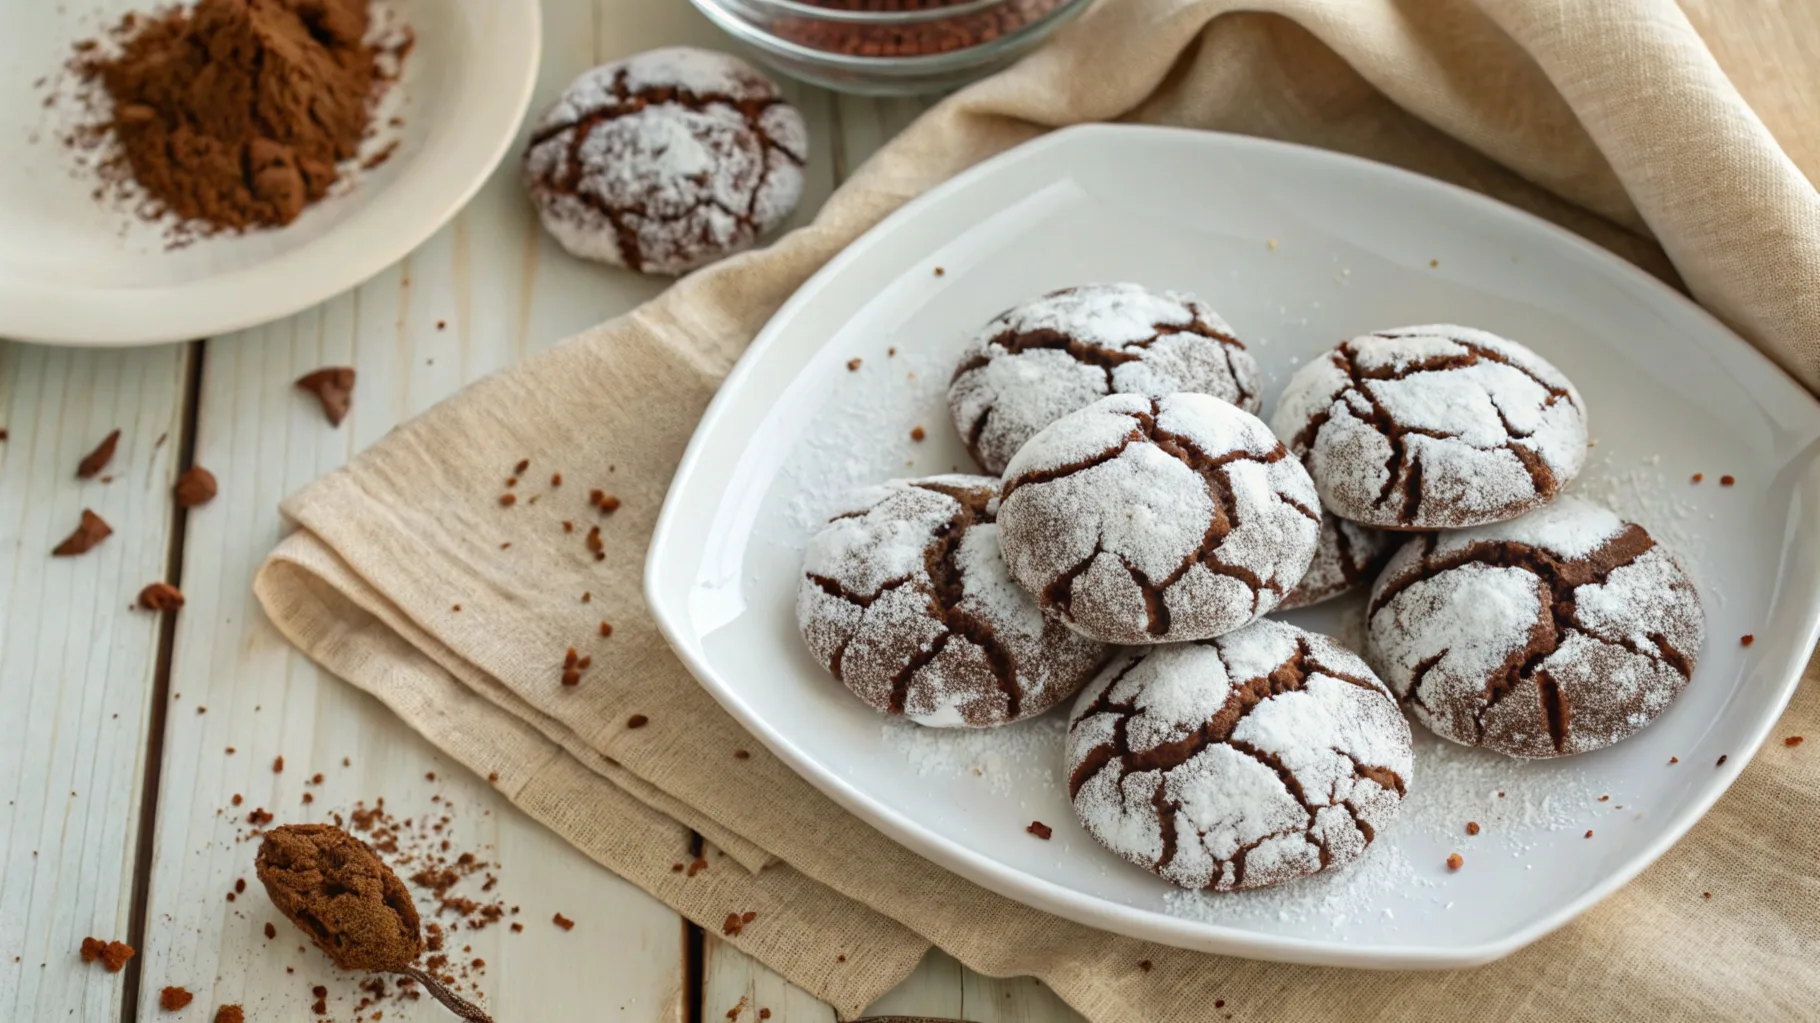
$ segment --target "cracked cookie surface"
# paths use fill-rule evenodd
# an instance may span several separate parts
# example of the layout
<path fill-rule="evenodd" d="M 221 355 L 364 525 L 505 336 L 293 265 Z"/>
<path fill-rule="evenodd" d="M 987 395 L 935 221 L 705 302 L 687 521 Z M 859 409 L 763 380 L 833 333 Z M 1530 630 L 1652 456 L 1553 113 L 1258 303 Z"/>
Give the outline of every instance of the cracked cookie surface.
<path fill-rule="evenodd" d="M 1524 346 L 1481 330 L 1451 325 L 1397 328 L 1351 339 L 1295 372 L 1278 403 L 1271 424 L 1309 468 L 1326 508 L 1340 517 L 1379 528 L 1413 530 L 1468 527 L 1511 519 L 1552 499 L 1580 470 L 1586 458 L 1587 424 L 1583 401 L 1573 385 L 1545 360 Z"/>
<path fill-rule="evenodd" d="M 1004 556 L 1012 576 L 1049 613 L 1084 635 L 1112 643 L 1145 644 L 1202 639 L 1238 628 L 1272 609 L 1303 575 L 1315 549 L 1320 512 L 1313 485 L 1302 466 L 1256 417 L 1209 395 L 1181 393 L 1158 398 L 1113 394 L 1048 426 L 1021 449 L 1007 470 L 1000 520 Z"/>
<path fill-rule="evenodd" d="M 970 340 L 952 379 L 947 396 L 954 425 L 977 463 L 989 472 L 1001 474 L 1017 451 L 1042 428 L 1112 392 L 1156 397 L 1177 392 L 1204 392 L 1255 413 L 1260 409 L 1258 364 L 1226 323 L 1209 306 L 1190 295 L 1172 291 L 1152 291 L 1135 284 L 1092 284 L 1053 291 L 997 316 Z"/>
<path fill-rule="evenodd" d="M 1643 529 L 1589 502 L 1569 497 L 1506 524 L 1412 539 L 1395 554 L 1373 588 L 1367 625 L 1372 663 L 1415 718 L 1442 737 L 1527 759 L 1587 752 L 1614 744 L 1647 726 L 1681 693 L 1694 670 L 1704 638 L 1704 616 L 1695 587 L 1675 560 Z"/>
<path fill-rule="evenodd" d="M 1413 767 L 1410 729 L 1390 692 L 1359 658 L 1330 639 L 1265 618 L 1214 640 L 1128 651 L 1117 656 L 1081 694 L 1072 711 L 1066 747 L 1069 794 L 1085 830 L 1118 855 L 1182 887 L 1233 890 L 1273 885 L 1355 861 L 1397 813 Z"/>
<path fill-rule="evenodd" d="M 1110 649 L 1050 621 L 1008 575 L 1000 553 L 997 523 L 999 482 L 992 477 L 951 475 L 898 481 L 858 489 L 809 544 L 798 592 L 798 623 L 811 653 L 838 679 L 872 707 L 931 726 L 993 726 L 1039 714 L 1077 691 L 1110 655 Z"/>
<path fill-rule="evenodd" d="M 801 114 L 784 101 L 776 86 L 746 62 L 726 54 L 687 47 L 657 49 L 590 70 L 576 79 L 534 128 L 523 164 L 524 180 L 544 226 L 571 254 L 649 273 L 680 274 L 749 246 L 791 214 L 802 194 L 809 136 Z"/>
<path fill-rule="evenodd" d="M 1294 588 L 1277 606 L 1277 610 L 1287 611 L 1318 604 L 1342 595 L 1357 587 L 1369 584 L 1406 536 L 1363 526 L 1324 512 L 1314 555 L 1306 572 Z"/>

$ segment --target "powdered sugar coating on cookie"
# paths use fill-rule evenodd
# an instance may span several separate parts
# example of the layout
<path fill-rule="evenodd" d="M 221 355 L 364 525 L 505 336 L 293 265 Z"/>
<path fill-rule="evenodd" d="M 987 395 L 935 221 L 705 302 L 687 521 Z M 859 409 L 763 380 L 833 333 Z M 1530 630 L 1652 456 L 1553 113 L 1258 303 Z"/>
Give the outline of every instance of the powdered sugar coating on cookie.
<path fill-rule="evenodd" d="M 786 218 L 800 200 L 808 143 L 807 125 L 768 79 L 742 60 L 723 53 L 686 47 L 648 51 L 589 71 L 578 77 L 540 120 L 525 157 L 524 177 L 545 227 L 573 254 L 645 272 L 678 274 L 747 247 Z"/>
<path fill-rule="evenodd" d="M 1524 346 L 1481 330 L 1451 324 L 1393 329 L 1352 339 L 1296 371 L 1280 399 L 1271 424 L 1307 466 L 1328 509 L 1343 518 L 1381 528 L 1411 530 L 1465 527 L 1509 520 L 1552 499 L 1584 465 L 1588 440 L 1584 403 L 1572 384 L 1545 360 Z"/>
<path fill-rule="evenodd" d="M 1675 560 L 1642 528 L 1588 502 L 1570 496 L 1509 523 L 1413 539 L 1395 554 L 1373 589 L 1367 626 L 1372 663 L 1417 719 L 1442 737 L 1524 758 L 1552 757 L 1604 748 L 1638 732 L 1666 709 L 1690 679 L 1704 641 L 1704 616 L 1696 589 Z"/>
<path fill-rule="evenodd" d="M 1152 291 L 1136 284 L 1090 284 L 1051 292 L 997 316 L 970 341 L 955 372 L 947 397 L 955 427 L 978 463 L 989 472 L 1001 473 L 1019 448 L 1045 426 L 1111 392 L 1156 397 L 1179 392 L 1207 393 L 1254 413 L 1260 409 L 1257 363 L 1221 317 L 1194 296 L 1174 291 Z"/>
<path fill-rule="evenodd" d="M 932 726 L 986 726 L 1007 723 L 1040 713 L 1078 690 L 1111 651 L 1046 619 L 1031 599 L 1010 580 L 1000 553 L 996 522 L 998 480 L 985 476 L 939 476 L 916 480 L 898 480 L 858 490 L 810 543 L 798 592 L 799 625 L 809 649 L 827 669 L 872 707 Z"/>
<path fill-rule="evenodd" d="M 1081 694 L 1072 712 L 1066 752 L 1070 797 L 1085 830 L 1117 854 L 1183 887 L 1231 890 L 1273 885 L 1352 862 L 1396 815 L 1413 767 L 1410 731 L 1391 694 L 1359 658 L 1326 637 L 1265 618 L 1213 640 L 1120 653 Z"/>
<path fill-rule="evenodd" d="M 1277 610 L 1286 611 L 1311 606 L 1334 598 L 1369 583 L 1405 537 L 1401 535 L 1364 526 L 1323 513 L 1316 549 L 1307 571 L 1295 587 L 1277 606 Z"/>
<path fill-rule="evenodd" d="M 1158 398 L 1115 393 L 1057 421 L 1024 445 L 1008 468 L 1000 520 L 1005 559 L 1011 574 L 1046 610 L 1083 634 L 1111 643 L 1146 644 L 1206 638 L 1236 629 L 1272 609 L 1303 575 L 1315 548 L 1319 520 L 1318 501 L 1306 472 L 1260 420 L 1230 404 L 1205 394 L 1177 394 Z"/>

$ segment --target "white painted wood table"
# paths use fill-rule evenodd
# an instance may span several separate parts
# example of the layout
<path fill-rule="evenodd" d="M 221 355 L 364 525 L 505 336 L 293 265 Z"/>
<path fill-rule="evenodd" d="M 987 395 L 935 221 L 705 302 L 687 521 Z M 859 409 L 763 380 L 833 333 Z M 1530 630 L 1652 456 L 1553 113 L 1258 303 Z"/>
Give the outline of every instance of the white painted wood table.
<path fill-rule="evenodd" d="M 382 795 L 402 815 L 453 802 L 452 844 L 500 860 L 502 898 L 525 909 L 522 934 L 500 926 L 461 936 L 488 965 L 480 985 L 499 1020 L 721 1021 L 744 998 L 746 1023 L 768 1008 L 773 1023 L 832 1020 L 832 1010 L 569 848 L 398 723 L 380 704 L 317 670 L 268 626 L 249 591 L 253 570 L 282 533 L 277 502 L 472 380 L 655 295 L 665 283 L 570 260 L 536 229 L 508 162 L 460 216 L 410 256 L 355 291 L 288 319 L 232 336 L 133 351 L 61 350 L 0 343 L 0 553 L 0 1021 L 211 1019 L 216 1004 L 243 1003 L 251 1020 L 311 1020 L 312 985 L 328 984 L 330 1019 L 350 1018 L 352 985 L 318 954 L 264 939 L 266 922 L 283 923 L 255 887 L 243 901 L 225 899 L 237 878 L 251 879 L 254 844 L 236 842 L 230 797 L 306 820 Z M 1751 101 L 1811 178 L 1820 162 L 1811 97 L 1820 94 L 1820 6 L 1767 0 L 1684 0 L 1684 6 Z M 726 42 L 681 0 L 544 0 L 545 48 L 537 107 L 585 67 L 660 44 Z M 938 952 L 873 1011 L 999 1021 L 1077 1018 L 1034 980 L 977 977 Z M 924 109 L 917 101 L 869 101 L 790 85 L 816 140 L 801 223 L 862 160 Z M 360 380 L 353 414 L 336 430 L 291 381 L 322 365 L 354 365 Z M 183 514 L 167 496 L 176 474 L 193 462 L 216 472 L 222 489 L 215 501 Z M 116 533 L 83 558 L 47 557 L 88 506 L 110 521 Z M 86 935 L 127 940 L 140 952 L 120 975 L 82 964 L 75 951 Z M 123 430 L 110 481 L 74 479 L 74 464 L 112 428 Z M 189 604 L 164 619 L 129 607 L 141 586 L 158 579 L 179 584 Z M 157 990 L 168 984 L 195 991 L 197 1003 L 179 1017 L 158 1009 Z M 386 1019 L 443 1019 L 433 1005 L 385 1003 Z M 566 934 L 545 923 L 558 910 L 589 925 Z"/>
<path fill-rule="evenodd" d="M 0 549 L 0 1021 L 211 1019 L 217 1004 L 244 1004 L 250 1020 L 310 1020 L 313 984 L 328 985 L 330 1019 L 351 1018 L 354 987 L 313 950 L 304 954 L 251 875 L 256 843 L 236 842 L 231 796 L 301 821 L 380 796 L 400 815 L 432 809 L 434 795 L 456 805 L 453 844 L 500 861 L 500 896 L 524 909 L 525 928 L 459 932 L 487 966 L 479 985 L 499 1020 L 719 1021 L 742 999 L 777 1023 L 832 1020 L 833 1010 L 571 849 L 405 728 L 382 705 L 322 672 L 288 646 L 265 620 L 249 590 L 254 569 L 284 531 L 276 503 L 467 383 L 652 297 L 667 283 L 569 259 L 537 229 L 509 159 L 465 211 L 416 252 L 355 291 L 282 321 L 235 335 L 133 351 L 64 350 L 0 343 Z M 653 46 L 685 42 L 725 48 L 726 40 L 681 0 L 544 0 L 544 56 L 534 112 L 582 69 Z M 857 100 L 788 84 L 814 135 L 803 223 L 850 170 L 924 109 L 922 102 Z M 1067 1008 L 1033 981 L 982 979 L 937 953 L 877 1010 L 994 1020 L 1070 1018 Z M 291 382 L 322 365 L 354 365 L 359 380 L 353 412 L 337 430 Z M 186 514 L 172 508 L 170 485 L 189 463 L 216 473 L 220 495 Z M 126 940 L 140 951 L 120 975 L 81 963 L 76 948 L 87 935 Z M 88 506 L 116 532 L 84 557 L 49 558 Z M 114 427 L 123 431 L 109 481 L 74 479 L 74 464 Z M 131 607 L 141 587 L 159 579 L 179 585 L 188 605 L 166 619 Z M 388 1019 L 448 1019 L 429 1001 L 381 1006 Z M 164 985 L 187 986 L 197 1001 L 179 1017 L 157 1007 Z M 547 923 L 557 910 L 588 925 L 566 934 Z M 237 878 L 253 885 L 243 900 L 226 900 Z M 268 920 L 286 929 L 270 944 L 262 932 Z"/>

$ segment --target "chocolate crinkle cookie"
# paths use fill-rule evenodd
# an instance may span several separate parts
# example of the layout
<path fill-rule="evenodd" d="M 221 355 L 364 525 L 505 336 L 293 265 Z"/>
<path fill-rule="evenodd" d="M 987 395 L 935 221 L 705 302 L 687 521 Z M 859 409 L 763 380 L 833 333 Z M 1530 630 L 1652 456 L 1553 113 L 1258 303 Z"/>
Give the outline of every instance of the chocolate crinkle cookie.
<path fill-rule="evenodd" d="M 1213 640 L 1128 651 L 1115 658 L 1078 697 L 1066 741 L 1069 793 L 1085 830 L 1117 854 L 1183 887 L 1234 890 L 1274 885 L 1356 861 L 1398 811 L 1413 768 L 1410 729 L 1388 689 L 1359 658 L 1326 637 L 1266 618 Z"/>
<path fill-rule="evenodd" d="M 1587 453 L 1587 424 L 1583 401 L 1571 383 L 1550 364 L 1524 346 L 1481 330 L 1449 325 L 1400 328 L 1354 338 L 1295 372 L 1279 402 L 1271 424 L 1309 468 L 1326 509 L 1343 518 L 1379 528 L 1410 530 L 1471 527 L 1511 519 L 1551 500 L 1581 469 Z"/>
<path fill-rule="evenodd" d="M 896 481 L 860 489 L 810 542 L 798 595 L 799 626 L 810 651 L 836 678 L 872 707 L 931 726 L 994 726 L 1039 714 L 1077 691 L 1110 655 L 1109 649 L 1046 619 L 1034 602 L 1009 578 L 998 546 L 998 481 L 990 477 L 951 475 Z"/>
<path fill-rule="evenodd" d="M 1315 605 L 1342 595 L 1370 582 L 1406 536 L 1364 526 L 1324 513 L 1314 555 L 1306 572 L 1291 592 L 1278 603 L 1277 610 L 1284 611 Z"/>
<path fill-rule="evenodd" d="M 1011 575 L 1051 614 L 1082 634 L 1110 643 L 1143 644 L 1201 639 L 1230 631 L 1273 609 L 1304 574 L 1315 548 L 1320 517 L 1318 501 L 1307 473 L 1260 420 L 1228 403 L 1204 394 L 1178 394 L 1157 398 L 1120 394 L 1106 397 L 1044 429 L 1018 452 L 1008 468 L 1000 517 L 1002 544 Z"/>
<path fill-rule="evenodd" d="M 1259 410 L 1259 373 L 1255 360 L 1215 311 L 1190 295 L 1171 291 L 1154 292 L 1134 284 L 1092 284 L 1055 291 L 999 315 L 974 337 L 961 357 L 947 395 L 955 427 L 981 468 L 1001 474 L 1019 448 L 1045 426 L 1111 392 L 1158 397 L 1177 392 L 1204 392 L 1254 413 Z"/>
<path fill-rule="evenodd" d="M 524 179 L 546 229 L 572 254 L 648 273 L 680 274 L 746 248 L 789 216 L 802 196 L 808 132 L 800 113 L 784 101 L 777 87 L 749 64 L 726 54 L 684 46 L 650 51 L 588 71 L 575 80 L 534 128 L 524 162 Z"/>
<path fill-rule="evenodd" d="M 1396 553 L 1374 586 L 1369 608 L 1368 633 L 1372 662 L 1417 720 L 1447 739 L 1527 759 L 1587 752 L 1614 744 L 1647 726 L 1685 689 L 1704 639 L 1704 616 L 1696 589 L 1676 561 L 1641 527 L 1576 497 L 1562 500 L 1505 524 L 1412 539 Z"/>

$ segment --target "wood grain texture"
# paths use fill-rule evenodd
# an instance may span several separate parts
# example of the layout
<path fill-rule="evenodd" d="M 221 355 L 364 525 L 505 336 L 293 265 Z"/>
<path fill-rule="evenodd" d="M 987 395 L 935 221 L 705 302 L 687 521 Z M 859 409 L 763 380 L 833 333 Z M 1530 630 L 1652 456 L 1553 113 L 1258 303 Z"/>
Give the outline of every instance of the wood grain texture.
<path fill-rule="evenodd" d="M 514 155 L 456 220 L 398 264 L 353 292 L 286 320 L 207 343 L 194 460 L 217 474 L 222 493 L 191 514 L 181 577 L 190 602 L 179 621 L 171 679 L 173 710 L 166 730 L 143 957 L 150 992 L 167 983 L 186 985 L 203 1001 L 244 1004 L 252 1017 L 308 1019 L 317 984 L 327 987 L 331 1014 L 346 1014 L 358 999 L 354 978 L 338 975 L 315 950 L 297 951 L 298 939 L 258 892 L 230 903 L 225 897 L 239 878 L 251 882 L 255 842 L 235 841 L 249 809 L 266 808 L 281 822 L 317 820 L 383 796 L 395 816 L 420 815 L 453 803 L 452 846 L 500 862 L 498 895 L 521 908 L 522 933 L 500 925 L 460 935 L 462 959 L 483 958 L 485 1003 L 499 1018 L 681 1020 L 686 1006 L 686 930 L 677 914 L 583 857 L 430 747 L 375 701 L 320 671 L 286 644 L 260 614 L 249 588 L 254 570 L 283 533 L 278 500 L 337 467 L 390 430 L 473 381 L 655 296 L 669 282 L 575 261 L 542 234 L 523 195 Z M 633 51 L 679 42 L 719 43 L 715 31 L 683 4 L 655 5 L 636 0 L 546 2 L 545 53 L 532 116 L 582 70 Z M 338 429 L 329 427 L 313 398 L 291 386 L 297 377 L 328 364 L 353 366 L 358 374 L 352 411 Z M 812 164 L 802 218 L 812 215 L 832 186 L 832 160 L 824 153 Z M 800 89 L 795 94 L 818 137 L 825 137 L 829 99 Z M 426 1003 L 383 1006 L 388 1018 L 437 1019 L 441 1011 Z M 152 1000 L 141 999 L 139 1019 L 163 1019 Z M 577 923 L 566 933 L 549 922 L 557 911 Z M 208 705 L 207 715 L 185 714 L 179 706 Z M 268 921 L 280 930 L 276 943 L 263 938 Z M 283 755 L 287 769 L 273 773 L 273 757 Z"/>
<path fill-rule="evenodd" d="M 117 1019 L 124 978 L 82 963 L 75 952 L 84 936 L 128 938 L 145 755 L 159 637 L 158 616 L 132 607 L 142 586 L 165 577 L 173 514 L 169 491 L 174 475 L 189 349 L 176 345 L 130 352 L 61 350 L 0 343 L 0 423 L 9 433 L 0 447 L 0 708 L 0 933 L 0 1020 Z M 73 530 L 84 507 L 109 521 L 115 533 L 85 555 L 54 559 L 49 552 Z M 116 427 L 122 432 L 113 460 L 98 479 L 77 480 L 76 464 Z"/>

